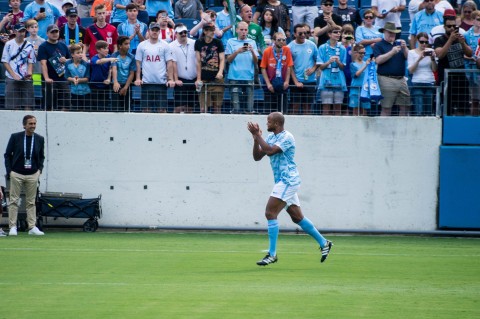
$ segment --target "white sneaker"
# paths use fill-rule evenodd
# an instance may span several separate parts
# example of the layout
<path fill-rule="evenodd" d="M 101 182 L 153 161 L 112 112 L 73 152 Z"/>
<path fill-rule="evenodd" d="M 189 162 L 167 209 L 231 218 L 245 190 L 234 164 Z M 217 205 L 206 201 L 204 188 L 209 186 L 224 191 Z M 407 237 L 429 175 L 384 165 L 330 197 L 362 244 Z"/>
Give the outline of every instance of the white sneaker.
<path fill-rule="evenodd" d="M 4 232 L 2 228 L 0 228 L 0 237 L 6 237 L 7 235 L 8 234 Z"/>
<path fill-rule="evenodd" d="M 10 228 L 8 235 L 11 236 L 17 236 L 17 227 L 14 227 Z"/>
<path fill-rule="evenodd" d="M 34 227 L 33 228 L 29 230 L 28 234 L 31 235 L 35 235 L 39 236 L 44 235 L 44 232 L 40 231 L 36 226 Z"/>

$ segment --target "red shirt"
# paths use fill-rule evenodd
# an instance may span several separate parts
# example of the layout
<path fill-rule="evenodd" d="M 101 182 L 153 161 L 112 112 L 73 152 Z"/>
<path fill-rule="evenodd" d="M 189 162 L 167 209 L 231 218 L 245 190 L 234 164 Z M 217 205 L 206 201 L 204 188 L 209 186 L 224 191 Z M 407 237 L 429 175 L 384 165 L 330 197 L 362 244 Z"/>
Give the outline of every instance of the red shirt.
<path fill-rule="evenodd" d="M 13 28 L 16 24 L 20 23 L 24 16 L 24 12 L 23 11 L 19 11 L 17 14 L 13 14 L 13 16 L 11 22 L 12 23 L 7 23 L 4 28 L 7 30 L 12 30 L 13 32 Z"/>
<path fill-rule="evenodd" d="M 95 45 L 98 40 L 96 36 L 91 32 L 93 28 L 96 35 L 97 31 L 101 36 L 109 45 L 109 52 L 111 55 L 114 51 L 114 45 L 116 45 L 118 36 L 117 29 L 113 25 L 107 24 L 104 28 L 100 28 L 94 23 L 93 25 L 86 28 L 85 44 L 89 45 L 89 56 L 92 57 L 97 54 L 97 49 L 96 51 Z"/>

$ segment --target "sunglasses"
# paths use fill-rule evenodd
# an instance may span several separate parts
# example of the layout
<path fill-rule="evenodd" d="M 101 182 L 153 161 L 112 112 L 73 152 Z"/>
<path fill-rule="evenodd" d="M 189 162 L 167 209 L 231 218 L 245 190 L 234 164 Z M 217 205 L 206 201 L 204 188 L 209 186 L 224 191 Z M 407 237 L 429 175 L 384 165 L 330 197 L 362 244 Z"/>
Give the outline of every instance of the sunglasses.
<path fill-rule="evenodd" d="M 467 14 L 471 14 L 473 12 L 471 11 L 465 11 L 464 9 L 463 13 Z"/>
<path fill-rule="evenodd" d="M 279 41 L 284 42 L 287 40 L 284 38 L 279 38 L 281 39 L 276 39 L 276 41 Z"/>
<path fill-rule="evenodd" d="M 333 34 L 339 34 L 342 32 L 338 31 L 332 31 Z"/>
<path fill-rule="evenodd" d="M 421 44 L 428 44 L 428 41 L 417 41 Z"/>
<path fill-rule="evenodd" d="M 364 19 L 367 19 L 370 20 L 375 18 L 372 16 L 365 16 Z"/>
<path fill-rule="evenodd" d="M 424 0 L 424 2 L 428 3 L 429 2 L 433 2 L 436 0 Z"/>
<path fill-rule="evenodd" d="M 187 31 L 182 31 L 178 33 L 181 35 L 186 35 L 187 33 Z"/>
<path fill-rule="evenodd" d="M 59 33 L 59 30 L 53 30 L 51 31 L 49 32 L 51 33 Z"/>
<path fill-rule="evenodd" d="M 364 51 L 360 52 L 356 52 L 361 55 L 365 55 L 367 53 Z"/>
<path fill-rule="evenodd" d="M 298 32 L 298 34 L 299 36 L 306 35 L 306 32 Z"/>
<path fill-rule="evenodd" d="M 445 28 L 454 28 L 457 26 L 455 25 L 445 25 Z"/>
<path fill-rule="evenodd" d="M 326 4 L 322 4 L 325 6 L 333 6 L 333 3 L 324 3 Z"/>

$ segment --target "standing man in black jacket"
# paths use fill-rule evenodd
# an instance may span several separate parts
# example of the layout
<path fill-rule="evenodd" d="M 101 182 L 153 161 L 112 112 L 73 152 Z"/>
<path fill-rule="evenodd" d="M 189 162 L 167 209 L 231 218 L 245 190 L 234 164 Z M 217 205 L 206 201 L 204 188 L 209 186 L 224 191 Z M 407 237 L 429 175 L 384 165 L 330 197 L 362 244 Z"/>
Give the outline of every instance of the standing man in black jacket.
<path fill-rule="evenodd" d="M 43 235 L 45 234 L 36 227 L 36 209 L 35 202 L 39 177 L 43 169 L 44 159 L 44 137 L 35 133 L 37 119 L 32 115 L 26 115 L 23 120 L 24 131 L 12 134 L 9 140 L 4 157 L 7 176 L 10 180 L 10 202 L 8 210 L 9 214 L 9 236 L 17 236 L 17 219 L 20 194 L 23 187 L 25 192 L 25 196 L 27 216 L 27 222 L 29 230 L 29 235 Z"/>

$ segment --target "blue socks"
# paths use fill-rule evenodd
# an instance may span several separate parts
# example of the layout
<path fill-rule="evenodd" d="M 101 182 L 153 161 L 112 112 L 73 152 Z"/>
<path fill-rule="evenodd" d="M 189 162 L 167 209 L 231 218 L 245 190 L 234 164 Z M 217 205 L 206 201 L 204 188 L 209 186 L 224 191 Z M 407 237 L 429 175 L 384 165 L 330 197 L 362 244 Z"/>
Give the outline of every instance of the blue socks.
<path fill-rule="evenodd" d="M 278 236 L 279 232 L 279 228 L 278 221 L 276 220 L 268 220 L 268 226 L 269 246 L 269 252 L 270 256 L 276 256 L 276 249 Z"/>
<path fill-rule="evenodd" d="M 327 240 L 323 237 L 315 227 L 311 221 L 306 217 L 304 217 L 298 224 L 304 231 L 315 239 L 319 244 L 322 249 L 326 244 Z"/>

